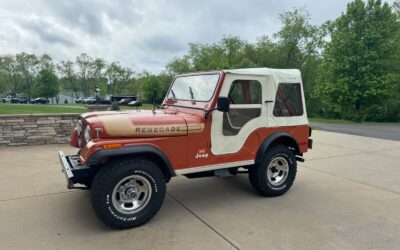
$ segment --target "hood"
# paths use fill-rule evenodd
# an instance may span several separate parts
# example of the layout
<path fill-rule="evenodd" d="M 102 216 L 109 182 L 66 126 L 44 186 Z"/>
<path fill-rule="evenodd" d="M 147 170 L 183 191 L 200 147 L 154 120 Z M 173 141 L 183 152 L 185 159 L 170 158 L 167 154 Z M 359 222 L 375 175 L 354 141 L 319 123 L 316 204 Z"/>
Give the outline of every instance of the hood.
<path fill-rule="evenodd" d="M 117 112 L 113 111 L 107 112 L 96 112 L 83 114 L 81 117 L 91 126 L 93 135 L 94 138 L 131 137 L 154 137 L 177 136 L 187 135 L 189 133 L 198 133 L 203 131 L 204 127 L 204 123 L 202 123 L 200 118 L 196 119 L 191 114 L 184 114 L 176 112 L 155 111 L 155 112 L 147 110 L 139 110 L 137 111 L 127 111 Z M 192 117 L 185 118 L 185 115 Z"/>

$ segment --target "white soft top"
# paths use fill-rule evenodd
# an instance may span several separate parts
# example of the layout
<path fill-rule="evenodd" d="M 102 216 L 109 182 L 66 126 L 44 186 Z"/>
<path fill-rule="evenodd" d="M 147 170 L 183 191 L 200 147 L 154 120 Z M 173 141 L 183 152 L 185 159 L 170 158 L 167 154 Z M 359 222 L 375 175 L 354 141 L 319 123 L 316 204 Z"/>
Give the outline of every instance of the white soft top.
<path fill-rule="evenodd" d="M 243 109 L 256 108 L 261 110 L 261 114 L 257 117 L 245 123 L 236 136 L 227 136 L 223 134 L 224 112 L 213 112 L 212 117 L 213 121 L 211 126 L 211 151 L 216 155 L 233 154 L 238 152 L 252 133 L 259 128 L 269 128 L 307 125 L 308 122 L 303 92 L 302 94 L 303 114 L 298 116 L 276 116 L 273 114 L 277 91 L 280 84 L 302 84 L 300 71 L 296 69 L 281 69 L 259 68 L 249 68 L 245 69 L 240 69 L 224 70 L 225 74 L 224 83 L 220 90 L 219 96 L 224 97 L 228 96 L 233 82 L 237 80 L 256 80 L 263 86 L 262 93 L 263 102 L 259 104 L 230 104 L 231 109 Z M 229 113 L 226 113 L 228 118 Z"/>
<path fill-rule="evenodd" d="M 297 69 L 282 69 L 262 68 L 245 68 L 241 69 L 236 69 L 224 70 L 222 71 L 228 74 L 251 75 L 264 76 L 271 77 L 276 81 L 274 82 L 285 83 L 301 83 L 301 72 Z"/>

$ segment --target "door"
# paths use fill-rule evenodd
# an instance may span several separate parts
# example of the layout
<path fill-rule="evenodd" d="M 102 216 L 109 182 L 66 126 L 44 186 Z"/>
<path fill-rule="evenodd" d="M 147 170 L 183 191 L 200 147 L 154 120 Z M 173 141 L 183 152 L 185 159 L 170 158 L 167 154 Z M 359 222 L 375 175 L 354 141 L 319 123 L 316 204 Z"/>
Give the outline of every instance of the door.
<path fill-rule="evenodd" d="M 267 125 L 266 105 L 262 105 L 265 98 L 265 91 L 266 79 L 253 76 L 248 76 L 228 75 L 225 79 L 224 84 L 221 90 L 220 96 L 224 96 L 228 97 L 231 103 L 229 112 L 224 113 L 215 111 L 213 114 L 213 120 L 211 132 L 211 141 L 212 145 L 211 150 L 214 155 L 232 154 L 238 152 L 243 146 L 248 136 L 255 130 L 261 127 L 266 127 Z"/>

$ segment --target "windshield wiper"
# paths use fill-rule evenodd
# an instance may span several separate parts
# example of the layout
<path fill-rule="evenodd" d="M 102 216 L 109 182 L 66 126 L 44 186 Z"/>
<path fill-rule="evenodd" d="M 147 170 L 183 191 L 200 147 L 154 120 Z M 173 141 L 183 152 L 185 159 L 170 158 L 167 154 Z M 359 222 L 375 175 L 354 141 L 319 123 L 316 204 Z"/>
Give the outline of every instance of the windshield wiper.
<path fill-rule="evenodd" d="M 174 100 L 176 100 L 176 96 L 173 89 L 171 89 L 171 93 L 173 97 Z"/>
<path fill-rule="evenodd" d="M 190 93 L 192 105 L 193 104 L 197 103 L 195 101 L 193 92 L 191 86 L 189 86 L 189 91 Z"/>

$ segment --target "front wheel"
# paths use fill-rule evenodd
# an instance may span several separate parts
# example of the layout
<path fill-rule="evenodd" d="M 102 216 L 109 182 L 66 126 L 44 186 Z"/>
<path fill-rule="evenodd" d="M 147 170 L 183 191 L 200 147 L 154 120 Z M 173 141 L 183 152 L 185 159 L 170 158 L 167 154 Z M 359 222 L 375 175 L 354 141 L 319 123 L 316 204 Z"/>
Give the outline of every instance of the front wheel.
<path fill-rule="evenodd" d="M 165 179 L 161 170 L 151 161 L 141 158 L 114 161 L 108 164 L 101 169 L 94 178 L 91 191 L 93 209 L 98 217 L 106 224 L 117 229 L 123 229 L 140 226 L 152 218 L 159 210 L 164 200 L 166 187 L 165 183 Z"/>
<path fill-rule="evenodd" d="M 289 190 L 295 180 L 297 169 L 297 164 L 293 152 L 287 147 L 283 145 L 277 145 L 267 151 L 260 162 L 252 167 L 249 168 L 249 179 L 251 184 L 261 195 L 268 196 L 278 196 L 283 194 Z"/>

